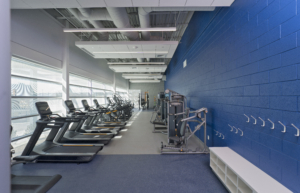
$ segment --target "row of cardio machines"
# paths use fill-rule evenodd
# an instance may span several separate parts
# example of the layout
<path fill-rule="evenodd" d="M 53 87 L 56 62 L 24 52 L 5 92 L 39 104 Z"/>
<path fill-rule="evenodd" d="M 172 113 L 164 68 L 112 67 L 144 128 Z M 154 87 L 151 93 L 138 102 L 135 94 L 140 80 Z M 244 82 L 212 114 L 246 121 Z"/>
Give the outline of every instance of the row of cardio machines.
<path fill-rule="evenodd" d="M 192 110 L 189 108 L 187 108 L 187 100 L 185 96 L 178 93 L 169 89 L 165 90 L 165 92 L 158 93 L 158 102 L 152 115 L 150 122 L 154 125 L 153 133 L 161 133 L 167 135 L 167 145 L 164 145 L 161 141 L 161 153 L 164 154 L 204 154 L 208 153 L 206 142 L 206 138 L 205 136 L 202 144 L 204 148 L 198 147 L 191 149 L 189 147 L 189 141 L 195 133 L 203 128 L 203 133 L 206 137 L 206 115 L 208 113 L 207 108 L 201 108 L 196 110 Z M 193 130 L 191 128 L 190 123 L 194 123 L 195 126 Z"/>
<path fill-rule="evenodd" d="M 58 163 L 81 163 L 90 162 L 98 152 L 102 150 L 104 145 L 108 144 L 125 126 L 127 121 L 131 117 L 132 107 L 131 102 L 123 100 L 120 96 L 115 95 L 113 100 L 109 98 L 109 105 L 106 107 L 101 106 L 95 98 L 94 101 L 96 108 L 90 107 L 86 99 L 81 101 L 85 111 L 77 110 L 71 100 L 66 100 L 65 105 L 69 111 L 66 118 L 52 112 L 47 102 L 37 102 L 35 106 L 41 118 L 36 122 L 36 127 L 21 155 L 12 158 L 12 165 L 19 163 L 51 162 Z M 51 188 L 61 177 L 60 175 L 50 176 L 18 176 L 12 175 L 12 192 L 45 192 Z M 46 128 L 50 130 L 44 142 L 37 144 L 41 135 Z M 11 157 L 13 153 L 13 148 L 11 148 Z"/>

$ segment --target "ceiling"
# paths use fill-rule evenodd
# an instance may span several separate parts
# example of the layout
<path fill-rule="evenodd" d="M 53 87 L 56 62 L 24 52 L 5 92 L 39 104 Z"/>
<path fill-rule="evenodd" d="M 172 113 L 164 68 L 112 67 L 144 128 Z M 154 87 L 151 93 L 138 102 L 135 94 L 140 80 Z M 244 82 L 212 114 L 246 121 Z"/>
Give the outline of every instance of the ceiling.
<path fill-rule="evenodd" d="M 234 0 L 11 0 L 11 9 L 38 9 L 61 8 L 82 8 L 105 7 L 169 7 L 170 5 L 173 7 L 183 7 L 206 6 L 230 6 Z"/>
<path fill-rule="evenodd" d="M 160 73 L 164 73 L 167 67 L 167 65 L 109 65 L 109 68 L 113 70 L 114 72 L 119 73 L 125 72 L 130 73 L 156 73 L 157 75 L 158 71 Z"/>
<path fill-rule="evenodd" d="M 88 53 L 95 58 L 172 58 L 175 51 L 177 47 L 178 43 L 177 41 L 78 41 L 74 44 L 78 47 Z"/>
<path fill-rule="evenodd" d="M 129 24 L 131 28 L 141 28 L 141 23 L 146 21 L 143 19 L 140 20 L 139 7 L 146 7 L 151 8 L 147 22 L 148 28 L 167 27 L 176 27 L 176 31 L 160 32 L 150 32 L 150 39 L 145 42 L 142 32 L 137 32 L 139 40 L 130 41 L 126 34 L 119 32 L 108 32 L 108 38 L 101 42 L 96 33 L 86 32 L 73 33 L 81 39 L 74 44 L 83 51 L 96 59 L 104 59 L 108 62 L 140 62 L 162 62 L 165 64 L 159 65 L 140 64 L 138 65 L 131 64 L 109 65 L 110 69 L 117 73 L 123 73 L 123 77 L 133 82 L 138 82 L 137 77 L 143 82 L 147 81 L 156 82 L 164 79 L 162 76 L 167 68 L 167 66 L 171 60 L 182 37 L 191 19 L 195 10 L 200 11 L 212 11 L 219 6 L 230 6 L 235 0 L 139 0 L 11 0 L 11 9 L 43 9 L 64 26 L 67 20 L 69 24 L 68 28 L 95 28 L 93 22 L 97 22 L 101 24 L 101 28 L 118 28 L 113 20 L 83 20 L 77 16 L 75 12 L 83 10 L 82 8 L 100 10 L 110 10 L 104 7 L 121 7 L 126 10 L 123 18 L 129 19 L 126 28 Z M 131 79 L 129 74 L 136 74 L 140 75 Z M 117 22 L 123 21 L 121 17 Z M 152 76 L 153 74 L 161 76 Z"/>

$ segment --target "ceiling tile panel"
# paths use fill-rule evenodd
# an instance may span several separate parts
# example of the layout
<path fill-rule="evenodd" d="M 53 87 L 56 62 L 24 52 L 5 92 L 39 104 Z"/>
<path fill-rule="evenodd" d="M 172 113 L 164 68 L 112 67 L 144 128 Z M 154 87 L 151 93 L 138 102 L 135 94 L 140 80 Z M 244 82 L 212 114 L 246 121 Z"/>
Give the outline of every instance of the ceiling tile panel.
<path fill-rule="evenodd" d="M 169 51 L 170 45 L 156 45 L 155 50 L 158 51 Z"/>
<path fill-rule="evenodd" d="M 167 6 L 168 7 L 181 6 L 185 6 L 187 0 L 160 0 L 160 2 L 159 6 L 163 7 Z"/>
<path fill-rule="evenodd" d="M 145 51 L 155 51 L 155 47 L 157 46 L 154 45 L 142 45 L 142 50 Z"/>
<path fill-rule="evenodd" d="M 94 7 L 106 7 L 106 4 L 104 0 L 77 0 L 77 2 L 81 5 L 79 6 L 87 8 Z"/>
<path fill-rule="evenodd" d="M 31 8 L 28 4 L 21 0 L 12 0 L 10 1 L 11 3 L 11 9 L 27 9 Z"/>
<path fill-rule="evenodd" d="M 79 8 L 81 7 L 79 3 L 75 0 L 50 0 L 50 1 L 55 7 L 60 8 Z"/>
<path fill-rule="evenodd" d="M 132 0 L 133 6 L 136 7 L 158 7 L 159 5 L 159 0 Z"/>
<path fill-rule="evenodd" d="M 143 51 L 142 46 L 143 45 L 128 45 L 128 49 L 131 51 Z"/>
<path fill-rule="evenodd" d="M 132 1 L 130 0 L 105 0 L 107 7 L 133 7 Z"/>
<path fill-rule="evenodd" d="M 214 3 L 213 1 L 212 6 L 231 6 L 231 4 L 235 1 L 233 0 L 214 0 Z"/>
<path fill-rule="evenodd" d="M 211 6 L 211 5 L 213 2 L 213 0 L 187 0 L 186 4 L 184 5 L 189 7 L 194 6 Z"/>
<path fill-rule="evenodd" d="M 22 0 L 32 8 L 52 8 L 55 6 L 48 0 Z"/>
<path fill-rule="evenodd" d="M 128 46 L 126 45 L 113 45 L 113 46 L 116 52 L 117 51 L 129 51 Z"/>

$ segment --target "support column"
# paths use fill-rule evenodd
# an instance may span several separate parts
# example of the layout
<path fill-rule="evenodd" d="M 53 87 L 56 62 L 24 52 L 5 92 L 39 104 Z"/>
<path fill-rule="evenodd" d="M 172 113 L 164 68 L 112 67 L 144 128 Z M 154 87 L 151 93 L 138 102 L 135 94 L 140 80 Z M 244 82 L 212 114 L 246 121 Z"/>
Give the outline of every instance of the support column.
<path fill-rule="evenodd" d="M 62 73 L 62 89 L 63 91 L 62 96 L 63 110 L 63 114 L 66 115 L 67 111 L 67 109 L 64 103 L 64 101 L 69 99 L 69 33 L 64 33 L 64 49 L 63 56 Z M 69 23 L 70 22 L 66 21 L 66 28 L 69 28 Z"/>
<path fill-rule="evenodd" d="M 0 110 L 1 108 L 0 117 L 0 124 L 1 122 L 0 131 L 1 132 L 0 139 L 0 166 L 1 164 L 0 181 L 1 193 L 10 193 L 10 178 L 11 180 L 10 171 L 10 135 L 11 113 L 11 64 L 10 33 L 10 0 L 2 0 L 0 10 L 0 24 L 1 28 L 0 33 L 0 62 L 1 66 L 0 75 L 0 84 L 1 82 L 0 91 Z"/>
<path fill-rule="evenodd" d="M 116 91 L 116 73 L 114 72 L 113 78 L 114 82 L 113 80 L 113 87 L 115 93 Z"/>

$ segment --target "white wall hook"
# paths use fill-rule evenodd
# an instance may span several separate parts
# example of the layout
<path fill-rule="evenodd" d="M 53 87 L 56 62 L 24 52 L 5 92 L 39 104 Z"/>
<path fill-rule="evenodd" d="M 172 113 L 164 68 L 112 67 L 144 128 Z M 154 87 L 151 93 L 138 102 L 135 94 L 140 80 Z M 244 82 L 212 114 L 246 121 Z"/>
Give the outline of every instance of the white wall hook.
<path fill-rule="evenodd" d="M 222 139 L 225 139 L 225 137 L 222 133 L 223 136 Z"/>
<path fill-rule="evenodd" d="M 245 114 L 244 113 L 245 118 L 246 116 L 248 120 L 245 122 L 250 122 L 250 118 Z"/>
<path fill-rule="evenodd" d="M 286 131 L 286 126 L 279 121 L 278 121 L 284 128 L 285 129 L 281 132 L 285 133 Z"/>
<path fill-rule="evenodd" d="M 232 126 L 228 124 L 228 126 L 232 129 L 230 130 L 232 133 L 233 129 Z"/>
<path fill-rule="evenodd" d="M 251 117 L 255 120 L 253 124 L 257 124 L 257 122 L 256 118 L 251 115 Z"/>
<path fill-rule="evenodd" d="M 271 129 L 274 129 L 275 128 L 275 124 L 269 119 L 267 120 L 272 123 L 272 125 Z"/>
<path fill-rule="evenodd" d="M 238 130 L 242 131 L 241 132 L 241 136 L 243 136 L 243 131 L 242 130 L 238 128 Z"/>
<path fill-rule="evenodd" d="M 216 134 L 217 136 L 219 132 L 215 130 L 213 130 L 217 133 Z"/>
<path fill-rule="evenodd" d="M 265 122 L 262 118 L 258 117 L 263 123 L 264 124 L 260 126 L 265 127 Z"/>
<path fill-rule="evenodd" d="M 236 132 L 234 133 L 238 133 L 238 129 L 233 126 L 234 129 L 236 129 Z"/>
<path fill-rule="evenodd" d="M 294 124 L 290 124 L 297 130 L 297 134 L 295 136 L 299 137 L 300 135 L 299 128 L 297 128 Z"/>

